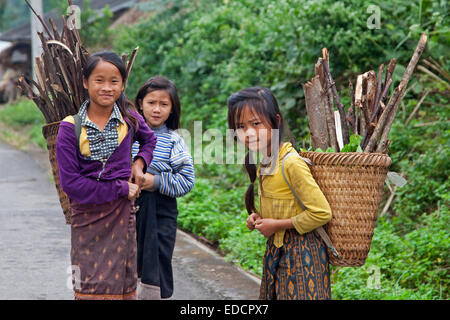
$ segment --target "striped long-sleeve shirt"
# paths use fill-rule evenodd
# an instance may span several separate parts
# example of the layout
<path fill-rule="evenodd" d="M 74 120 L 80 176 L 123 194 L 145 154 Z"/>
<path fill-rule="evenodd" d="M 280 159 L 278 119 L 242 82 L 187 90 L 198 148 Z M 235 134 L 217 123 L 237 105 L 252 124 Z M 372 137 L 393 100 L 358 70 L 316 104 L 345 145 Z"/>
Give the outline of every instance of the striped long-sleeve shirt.
<path fill-rule="evenodd" d="M 153 129 L 157 138 L 157 143 L 153 153 L 153 159 L 146 171 L 154 175 L 154 186 L 152 190 L 157 190 L 162 194 L 172 197 L 179 197 L 184 195 L 190 191 L 194 185 L 194 170 L 192 158 L 188 151 L 183 139 L 180 135 L 164 126 Z M 137 141 L 133 146 L 132 150 L 133 156 L 139 152 L 139 144 Z"/>

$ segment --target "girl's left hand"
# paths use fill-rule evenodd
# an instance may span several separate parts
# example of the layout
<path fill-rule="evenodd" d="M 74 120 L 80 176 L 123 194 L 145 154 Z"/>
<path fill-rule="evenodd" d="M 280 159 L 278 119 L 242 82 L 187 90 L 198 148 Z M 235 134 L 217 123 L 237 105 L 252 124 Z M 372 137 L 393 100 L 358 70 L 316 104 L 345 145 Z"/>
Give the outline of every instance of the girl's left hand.
<path fill-rule="evenodd" d="M 144 163 L 143 159 L 139 158 L 137 158 L 134 162 L 131 169 L 131 173 L 130 182 L 137 184 L 140 188 L 141 188 L 145 181 L 144 172 L 143 174 Z"/>
<path fill-rule="evenodd" d="M 255 229 L 257 229 L 264 237 L 268 238 L 276 232 L 280 230 L 279 221 L 279 220 L 267 218 L 263 218 L 265 219 L 259 219 L 255 221 Z"/>

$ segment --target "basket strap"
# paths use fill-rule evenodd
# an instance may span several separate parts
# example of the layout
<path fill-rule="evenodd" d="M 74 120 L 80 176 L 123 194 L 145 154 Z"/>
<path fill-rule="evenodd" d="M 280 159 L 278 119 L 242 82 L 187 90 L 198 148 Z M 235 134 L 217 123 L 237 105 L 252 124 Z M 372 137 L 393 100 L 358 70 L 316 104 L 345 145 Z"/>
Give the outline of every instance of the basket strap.
<path fill-rule="evenodd" d="M 75 136 L 76 134 L 78 145 L 77 143 L 78 149 L 80 144 L 81 126 L 81 118 L 79 114 L 78 113 L 74 115 L 73 116 L 75 128 Z"/>
<path fill-rule="evenodd" d="M 307 210 L 305 206 L 300 199 L 293 188 L 288 181 L 284 169 L 284 164 L 286 159 L 291 155 L 296 155 L 305 161 L 307 164 L 312 165 L 311 161 L 310 159 L 301 157 L 298 153 L 289 153 L 283 158 L 281 166 L 282 174 L 285 180 L 292 192 L 294 196 L 303 210 Z M 336 258 L 340 259 L 339 253 L 338 252 L 333 245 L 331 240 L 326 232 L 322 226 L 319 227 L 315 229 L 321 237 L 330 250 Z"/>

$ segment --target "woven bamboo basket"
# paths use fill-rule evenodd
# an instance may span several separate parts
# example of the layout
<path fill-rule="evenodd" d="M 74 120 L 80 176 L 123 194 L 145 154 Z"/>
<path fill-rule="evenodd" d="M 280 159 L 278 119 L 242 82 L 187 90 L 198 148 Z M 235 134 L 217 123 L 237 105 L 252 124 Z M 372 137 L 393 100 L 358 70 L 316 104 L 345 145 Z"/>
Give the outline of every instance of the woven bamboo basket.
<path fill-rule="evenodd" d="M 65 218 L 67 224 L 71 223 L 70 203 L 67 195 L 62 189 L 60 185 L 59 179 L 59 175 L 58 166 L 56 158 L 56 148 L 57 136 L 60 122 L 58 121 L 43 126 L 42 131 L 43 135 L 46 140 L 49 154 L 49 159 L 51 164 L 52 172 L 56 188 L 58 193 L 59 199 Z"/>
<path fill-rule="evenodd" d="M 344 153 L 300 152 L 300 156 L 308 158 L 312 161 L 311 173 L 330 204 L 333 216 L 331 221 L 324 226 L 334 246 L 340 254 L 340 259 L 336 258 L 329 250 L 329 262 L 334 265 L 341 266 L 362 266 L 367 258 L 370 248 L 378 214 L 378 210 L 383 194 L 383 186 L 389 168 L 392 162 L 387 154 L 351 152 Z"/>

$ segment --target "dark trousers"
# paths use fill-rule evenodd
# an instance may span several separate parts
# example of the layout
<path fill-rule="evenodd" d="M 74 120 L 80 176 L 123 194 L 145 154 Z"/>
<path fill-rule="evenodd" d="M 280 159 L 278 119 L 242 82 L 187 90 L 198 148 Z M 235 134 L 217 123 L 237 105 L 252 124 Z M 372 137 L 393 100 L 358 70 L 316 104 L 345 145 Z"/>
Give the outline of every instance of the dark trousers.
<path fill-rule="evenodd" d="M 167 298 L 172 296 L 173 292 L 173 284 L 172 257 L 175 244 L 177 225 L 177 215 L 178 215 L 176 199 L 161 194 L 157 191 L 154 192 L 142 191 L 140 196 L 135 202 L 135 206 L 140 206 L 136 217 L 137 239 L 137 271 L 142 283 L 160 287 L 161 291 L 161 298 Z"/>

